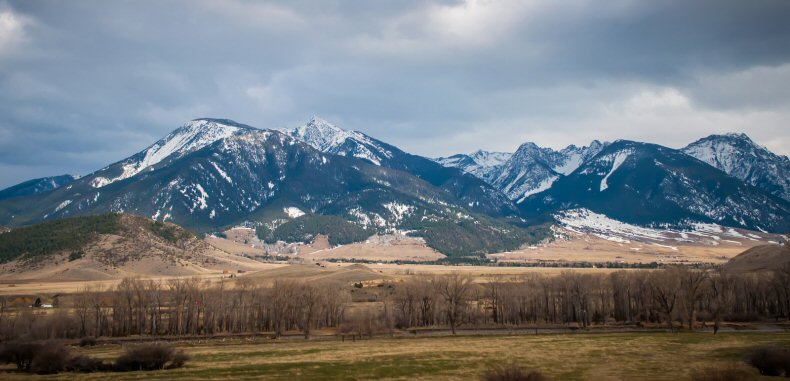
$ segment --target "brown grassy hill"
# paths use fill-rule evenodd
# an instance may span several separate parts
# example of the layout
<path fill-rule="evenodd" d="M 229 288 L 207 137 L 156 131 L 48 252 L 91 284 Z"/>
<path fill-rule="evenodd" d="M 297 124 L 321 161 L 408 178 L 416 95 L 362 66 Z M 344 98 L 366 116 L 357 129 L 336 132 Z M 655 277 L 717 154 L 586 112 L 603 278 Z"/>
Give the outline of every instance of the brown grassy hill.
<path fill-rule="evenodd" d="M 781 267 L 790 264 L 790 248 L 785 245 L 762 245 L 751 248 L 736 256 L 724 265 L 725 269 L 736 272 L 749 272 L 770 271 Z"/>
<path fill-rule="evenodd" d="M 80 217 L 69 224 L 61 222 L 18 229 L 0 238 L 0 249 L 4 254 L 5 263 L 0 263 L 0 279 L 85 280 L 114 279 L 129 276 L 164 276 L 197 275 L 220 271 L 253 270 L 260 268 L 258 262 L 219 250 L 179 226 L 168 223 L 158 223 L 143 217 L 119 214 L 95 217 Z M 89 218 L 99 219 L 100 226 L 93 222 Z"/>

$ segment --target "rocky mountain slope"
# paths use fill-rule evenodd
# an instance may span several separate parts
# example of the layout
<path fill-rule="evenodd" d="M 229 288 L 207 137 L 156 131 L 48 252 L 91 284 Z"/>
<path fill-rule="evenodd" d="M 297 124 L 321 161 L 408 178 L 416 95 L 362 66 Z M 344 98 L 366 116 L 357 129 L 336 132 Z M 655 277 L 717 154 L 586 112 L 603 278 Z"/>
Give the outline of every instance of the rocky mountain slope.
<path fill-rule="evenodd" d="M 542 148 L 531 142 L 522 144 L 513 154 L 489 153 L 478 151 L 469 155 L 461 154 L 435 160 L 443 165 L 461 169 L 484 180 L 507 195 L 513 201 L 520 203 L 529 196 L 549 189 L 556 180 L 571 173 L 578 167 L 596 154 L 608 144 L 595 140 L 589 146 L 579 147 L 572 145 L 558 151 L 548 148 Z"/>
<path fill-rule="evenodd" d="M 459 200 L 466 208 L 474 212 L 495 216 L 515 216 L 518 212 L 514 204 L 503 195 L 484 181 L 455 168 L 446 167 L 427 158 L 406 153 L 398 148 L 356 131 L 346 131 L 320 118 L 313 117 L 306 125 L 283 131 L 288 135 L 311 146 L 320 151 L 328 154 L 358 158 L 379 166 L 409 173 L 449 193 Z"/>
<path fill-rule="evenodd" d="M 511 158 L 513 154 L 504 152 L 491 152 L 482 150 L 478 150 L 470 154 L 458 154 L 447 157 L 440 157 L 433 160 L 447 167 L 451 167 L 460 169 L 477 177 L 484 180 L 491 177 L 491 173 Z"/>
<path fill-rule="evenodd" d="M 790 159 L 786 156 L 777 155 L 754 142 L 746 134 L 727 134 L 725 135 L 712 135 L 696 141 L 682 149 L 683 152 L 715 167 L 732 176 L 771 193 L 786 200 L 790 200 Z"/>

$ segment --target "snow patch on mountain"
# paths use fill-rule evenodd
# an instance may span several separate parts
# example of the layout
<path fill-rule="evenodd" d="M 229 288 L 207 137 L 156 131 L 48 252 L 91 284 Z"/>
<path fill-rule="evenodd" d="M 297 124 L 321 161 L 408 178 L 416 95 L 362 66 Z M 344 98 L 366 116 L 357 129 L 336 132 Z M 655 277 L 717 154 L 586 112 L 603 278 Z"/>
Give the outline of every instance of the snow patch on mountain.
<path fill-rule="evenodd" d="M 297 218 L 302 216 L 306 214 L 300 209 L 296 207 L 287 207 L 283 209 L 283 212 L 290 218 Z"/>
<path fill-rule="evenodd" d="M 530 196 L 544 191 L 550 188 L 555 181 L 560 178 L 558 176 L 554 176 L 544 180 L 534 188 L 529 190 L 525 192 L 521 198 L 517 201 L 520 205 L 526 198 Z"/>
<path fill-rule="evenodd" d="M 115 180 L 111 180 L 104 177 L 98 176 L 100 177 L 96 177 L 90 181 L 90 185 L 95 188 L 100 188 L 105 186 L 113 182 Z"/>
<path fill-rule="evenodd" d="M 382 204 L 390 213 L 393 217 L 393 221 L 396 225 L 402 222 L 404 218 L 411 214 L 415 207 L 395 202 L 394 202 Z"/>
<path fill-rule="evenodd" d="M 608 182 L 607 184 L 608 179 L 625 161 L 629 157 L 631 153 L 630 151 L 619 151 L 613 159 L 611 168 L 604 178 L 601 180 L 600 187 L 600 191 L 605 191 L 608 187 Z"/>
<path fill-rule="evenodd" d="M 491 177 L 491 173 L 510 159 L 513 154 L 505 152 L 491 152 L 482 150 L 478 150 L 469 154 L 457 154 L 452 156 L 433 159 L 436 162 L 446 167 L 458 168 L 479 178 L 485 180 Z"/>
<path fill-rule="evenodd" d="M 766 241 L 776 236 L 768 234 L 760 235 L 746 231 L 742 231 L 729 227 L 708 223 L 689 223 L 690 229 L 654 228 L 646 227 L 630 224 L 616 220 L 604 215 L 582 208 L 559 211 L 554 216 L 560 226 L 572 232 L 579 234 L 589 234 L 604 239 L 621 243 L 628 243 L 632 241 L 649 242 L 654 244 L 660 243 L 691 243 L 704 241 L 708 244 L 715 245 L 726 238 L 744 241 Z M 670 245 L 663 246 L 670 248 L 675 247 Z"/>
<path fill-rule="evenodd" d="M 559 165 L 556 166 L 552 169 L 557 172 L 567 176 L 575 170 L 582 164 L 583 160 L 583 156 L 579 153 L 573 153 L 568 156 L 567 160 Z"/>
<path fill-rule="evenodd" d="M 56 207 L 54 211 L 55 213 L 63 209 L 73 202 L 69 199 L 62 202 Z"/>
<path fill-rule="evenodd" d="M 589 146 L 578 147 L 574 145 L 571 145 L 559 151 L 559 155 L 555 160 L 553 164 L 553 170 L 565 176 L 569 175 L 584 163 L 596 155 L 608 145 L 608 142 L 601 143 L 599 140 L 593 140 Z"/>
<path fill-rule="evenodd" d="M 225 179 L 228 183 L 232 185 L 233 183 L 232 179 L 228 176 L 226 172 L 221 169 L 215 162 L 210 162 L 211 164 L 223 179 Z"/>

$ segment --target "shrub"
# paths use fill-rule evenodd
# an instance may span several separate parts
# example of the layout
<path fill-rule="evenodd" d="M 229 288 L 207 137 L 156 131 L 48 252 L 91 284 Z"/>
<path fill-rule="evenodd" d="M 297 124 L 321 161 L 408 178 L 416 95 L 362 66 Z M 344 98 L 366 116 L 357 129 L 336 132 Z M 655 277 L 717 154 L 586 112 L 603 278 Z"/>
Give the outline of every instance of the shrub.
<path fill-rule="evenodd" d="M 748 358 L 748 363 L 758 369 L 760 374 L 768 376 L 781 376 L 784 372 L 785 376 L 790 377 L 790 352 L 787 348 L 773 347 L 761 347 L 755 349 Z"/>
<path fill-rule="evenodd" d="M 31 372 L 39 374 L 53 374 L 65 370 L 70 354 L 67 348 L 59 342 L 49 341 L 38 345 L 33 356 L 29 368 Z"/>
<path fill-rule="evenodd" d="M 754 379 L 752 374 L 742 369 L 732 366 L 722 369 L 710 368 L 699 370 L 693 372 L 691 378 L 692 381 L 745 381 Z"/>
<path fill-rule="evenodd" d="M 490 369 L 483 373 L 481 380 L 486 381 L 545 381 L 546 379 L 544 375 L 537 371 L 533 371 L 527 372 L 517 365 L 510 365 L 508 366 L 498 366 Z"/>
<path fill-rule="evenodd" d="M 115 361 L 114 368 L 117 371 L 126 371 L 153 370 L 170 369 L 180 367 L 189 359 L 183 352 L 176 353 L 172 346 L 163 344 L 145 344 L 125 348 L 125 352 Z"/>
<path fill-rule="evenodd" d="M 101 371 L 111 370 L 111 367 L 107 364 L 103 363 L 101 360 L 86 356 L 82 355 L 77 356 L 73 357 L 67 362 L 65 369 L 71 372 L 83 372 L 87 373 Z"/>
<path fill-rule="evenodd" d="M 84 337 L 80 339 L 79 346 L 82 347 L 91 346 L 95 346 L 97 343 L 97 339 L 94 337 Z"/>
<path fill-rule="evenodd" d="M 25 371 L 29 370 L 34 357 L 42 343 L 32 342 L 8 342 L 10 343 L 5 343 L 0 346 L 0 361 L 6 364 L 12 363 L 16 365 L 17 369 Z"/>

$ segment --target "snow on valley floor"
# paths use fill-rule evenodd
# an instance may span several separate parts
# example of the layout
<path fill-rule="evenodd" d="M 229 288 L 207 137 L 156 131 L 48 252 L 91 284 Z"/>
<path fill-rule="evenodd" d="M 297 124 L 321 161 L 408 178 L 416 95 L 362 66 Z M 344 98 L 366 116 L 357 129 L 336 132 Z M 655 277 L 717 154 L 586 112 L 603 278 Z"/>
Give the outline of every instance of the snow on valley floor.
<path fill-rule="evenodd" d="M 488 257 L 509 261 L 573 261 L 635 263 L 724 263 L 732 257 L 753 246 L 778 243 L 787 240 L 783 236 L 700 223 L 692 224 L 692 229 L 687 230 L 648 228 L 625 223 L 585 209 L 566 210 L 556 215 L 559 225 L 554 227 L 555 241 L 544 244 L 528 247 L 521 250 L 505 253 L 493 254 Z"/>

